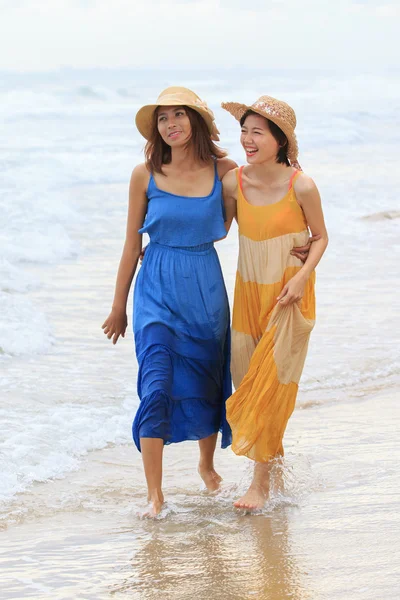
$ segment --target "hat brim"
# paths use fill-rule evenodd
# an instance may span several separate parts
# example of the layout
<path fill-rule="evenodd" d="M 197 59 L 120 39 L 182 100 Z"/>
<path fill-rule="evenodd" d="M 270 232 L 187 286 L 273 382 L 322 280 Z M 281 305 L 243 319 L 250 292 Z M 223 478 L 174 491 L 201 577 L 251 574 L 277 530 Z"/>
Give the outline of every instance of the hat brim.
<path fill-rule="evenodd" d="M 186 106 L 196 111 L 202 117 L 206 124 L 211 135 L 211 139 L 214 141 L 219 141 L 219 132 L 211 115 L 204 109 L 189 103 L 179 102 L 175 102 L 171 104 L 167 102 L 162 102 L 158 104 L 144 105 L 137 113 L 135 119 L 136 126 L 143 137 L 147 140 L 150 138 L 152 131 L 154 115 L 157 108 L 161 106 Z"/>
<path fill-rule="evenodd" d="M 238 122 L 245 113 L 249 110 L 258 114 L 268 120 L 273 122 L 281 129 L 288 139 L 288 150 L 287 154 L 288 158 L 291 163 L 297 162 L 298 156 L 298 145 L 296 136 L 293 130 L 289 127 L 285 121 L 276 116 L 267 114 L 260 109 L 253 106 L 235 102 L 225 102 L 220 104 L 224 110 L 228 111 Z"/>

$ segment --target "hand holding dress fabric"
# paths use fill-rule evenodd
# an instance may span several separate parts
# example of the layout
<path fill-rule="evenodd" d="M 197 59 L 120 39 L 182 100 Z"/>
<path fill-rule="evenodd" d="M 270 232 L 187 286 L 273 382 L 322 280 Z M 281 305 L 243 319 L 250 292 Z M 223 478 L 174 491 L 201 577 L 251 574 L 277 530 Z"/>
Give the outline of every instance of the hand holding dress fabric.
<path fill-rule="evenodd" d="M 303 298 L 305 287 L 307 280 L 303 278 L 301 274 L 296 274 L 298 275 L 293 276 L 283 288 L 277 299 L 281 306 L 288 306 L 296 302 L 300 302 Z"/>

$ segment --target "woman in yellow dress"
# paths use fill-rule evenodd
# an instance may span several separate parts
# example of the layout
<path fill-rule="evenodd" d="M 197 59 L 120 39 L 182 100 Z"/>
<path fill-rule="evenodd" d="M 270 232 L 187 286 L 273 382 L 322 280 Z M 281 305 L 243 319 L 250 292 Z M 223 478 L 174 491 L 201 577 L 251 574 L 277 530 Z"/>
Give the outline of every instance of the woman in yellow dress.
<path fill-rule="evenodd" d="M 252 106 L 234 102 L 223 103 L 222 107 L 231 113 L 241 124 L 241 143 L 246 153 L 247 165 L 226 173 L 223 182 L 228 221 L 236 215 L 239 229 L 239 253 L 234 300 L 232 330 L 232 376 L 236 391 L 227 402 L 227 417 L 233 433 L 232 448 L 237 455 L 245 455 L 255 462 L 254 476 L 249 489 L 234 505 L 239 508 L 250 509 L 262 508 L 268 496 L 271 460 L 283 455 L 282 440 L 288 420 L 294 408 L 300 378 L 306 356 L 309 338 L 315 322 L 314 270 L 326 249 L 328 241 L 319 192 L 313 180 L 302 172 L 297 162 L 298 148 L 295 134 L 296 118 L 293 109 L 285 103 L 268 96 L 261 96 Z M 307 245 L 310 230 L 315 240 L 304 263 L 292 249 Z"/>

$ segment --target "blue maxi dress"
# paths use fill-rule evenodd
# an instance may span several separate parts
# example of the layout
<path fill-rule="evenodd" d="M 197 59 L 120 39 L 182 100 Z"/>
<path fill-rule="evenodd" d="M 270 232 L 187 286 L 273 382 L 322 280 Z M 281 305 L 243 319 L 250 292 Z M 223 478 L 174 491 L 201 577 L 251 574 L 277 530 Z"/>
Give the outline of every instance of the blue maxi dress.
<path fill-rule="evenodd" d="M 133 322 L 136 351 L 139 366 L 137 387 L 140 402 L 132 427 L 134 442 L 140 451 L 140 438 L 161 438 L 167 444 L 189 440 L 199 440 L 221 431 L 222 435 L 221 446 L 225 449 L 231 442 L 231 430 L 226 420 L 225 402 L 232 392 L 230 370 L 230 321 L 228 300 L 219 260 L 212 242 L 226 236 L 221 184 L 215 164 L 214 186 L 211 193 L 204 197 L 184 197 L 160 190 L 151 174 L 147 191 L 148 209 L 144 224 L 139 233 L 147 233 L 151 239 L 135 284 Z"/>

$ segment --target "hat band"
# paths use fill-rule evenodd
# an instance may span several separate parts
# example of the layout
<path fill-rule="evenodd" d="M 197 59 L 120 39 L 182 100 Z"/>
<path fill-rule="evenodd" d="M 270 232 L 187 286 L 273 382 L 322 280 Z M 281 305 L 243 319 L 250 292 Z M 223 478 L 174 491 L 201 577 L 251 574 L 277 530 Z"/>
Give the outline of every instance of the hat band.
<path fill-rule="evenodd" d="M 277 118 L 283 119 L 285 119 L 284 118 L 280 111 L 275 108 L 271 106 L 267 103 L 262 101 L 257 101 L 259 102 L 254 103 L 251 108 L 255 108 L 256 109 L 261 110 L 272 116 L 279 117 Z"/>
<path fill-rule="evenodd" d="M 168 105 L 172 106 L 177 105 L 183 105 L 188 103 L 184 100 L 181 96 L 174 94 L 170 95 L 164 95 L 158 98 L 157 101 L 157 105 L 161 105 L 158 103 L 162 102 L 164 106 Z"/>

